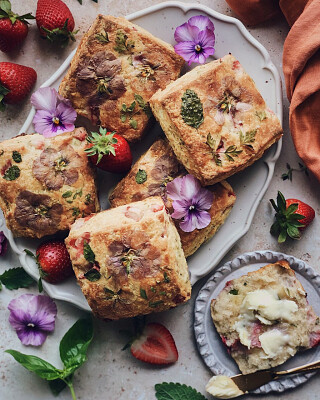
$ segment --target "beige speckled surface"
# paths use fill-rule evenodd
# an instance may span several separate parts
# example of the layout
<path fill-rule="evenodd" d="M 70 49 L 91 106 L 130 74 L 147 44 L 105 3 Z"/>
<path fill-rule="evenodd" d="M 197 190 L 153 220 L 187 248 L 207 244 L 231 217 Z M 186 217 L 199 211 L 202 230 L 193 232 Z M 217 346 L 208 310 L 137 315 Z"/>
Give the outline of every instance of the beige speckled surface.
<path fill-rule="evenodd" d="M 118 331 L 131 328 L 132 323 L 128 321 L 109 323 L 95 320 L 95 339 L 90 349 L 88 362 L 75 374 L 74 382 L 78 400 L 96 399 L 143 400 L 155 399 L 153 385 L 165 381 L 175 381 L 191 385 L 204 394 L 204 388 L 211 375 L 197 352 L 193 334 L 193 309 L 194 299 L 204 280 L 194 287 L 192 300 L 187 304 L 169 312 L 148 317 L 148 321 L 162 322 L 170 329 L 175 339 L 179 353 L 179 360 L 175 365 L 162 368 L 149 366 L 134 359 L 128 351 L 120 351 L 128 338 Z M 249 232 L 234 247 L 227 255 L 222 262 L 229 260 L 244 252 L 259 249 L 270 249 L 287 253 L 303 259 L 320 272 L 320 238 L 319 203 L 320 193 L 319 184 L 313 177 L 307 178 L 301 173 L 294 173 L 293 182 L 280 180 L 287 161 L 293 166 L 297 166 L 299 160 L 293 147 L 288 128 L 288 102 L 284 100 L 284 129 L 285 133 L 282 153 L 278 162 L 272 182 L 258 209 Z M 9 326 L 7 305 L 11 299 L 23 293 L 38 293 L 35 285 L 28 290 L 21 289 L 12 293 L 5 289 L 0 293 L 0 399 L 48 400 L 54 399 L 49 390 L 47 384 L 18 365 L 4 350 L 10 348 L 42 357 L 59 367 L 58 354 L 58 343 L 64 333 L 82 313 L 77 309 L 62 302 L 57 302 L 58 314 L 55 333 L 51 335 L 40 349 L 28 348 L 22 346 L 16 335 Z M 280 245 L 268 234 L 273 215 L 268 199 L 275 196 L 278 188 L 288 197 L 297 197 L 311 204 L 316 209 L 316 220 L 305 232 L 301 241 Z M 0 53 L 0 61 L 7 60 L 32 66 L 38 71 L 38 87 L 60 66 L 75 44 L 64 50 L 56 49 L 40 39 L 34 22 L 32 22 L 29 36 L 21 51 L 10 56 Z M 98 5 L 90 0 L 83 0 L 82 6 L 75 0 L 65 0 L 75 16 L 76 25 L 80 31 L 77 37 L 84 32 L 98 12 L 116 15 L 125 15 L 160 2 L 149 0 L 99 0 Z M 277 20 L 249 30 L 268 50 L 275 65 L 281 70 L 282 47 L 288 28 L 284 20 Z M 19 107 L 11 107 L 0 116 L 0 140 L 16 135 L 30 110 L 28 100 Z M 319 398 L 319 380 L 315 377 L 305 385 L 283 394 L 264 396 L 263 399 L 314 400 Z M 13 9 L 22 13 L 31 11 L 35 14 L 36 0 L 12 0 Z M 205 0 L 198 3 L 209 6 L 224 14 L 233 15 L 223 0 Z M 18 266 L 18 260 L 10 251 L 7 256 L 0 259 L 0 274 L 9 266 Z M 71 399 L 70 393 L 63 391 L 58 398 L 62 400 Z M 259 396 L 246 396 L 252 399 L 262 398 Z"/>

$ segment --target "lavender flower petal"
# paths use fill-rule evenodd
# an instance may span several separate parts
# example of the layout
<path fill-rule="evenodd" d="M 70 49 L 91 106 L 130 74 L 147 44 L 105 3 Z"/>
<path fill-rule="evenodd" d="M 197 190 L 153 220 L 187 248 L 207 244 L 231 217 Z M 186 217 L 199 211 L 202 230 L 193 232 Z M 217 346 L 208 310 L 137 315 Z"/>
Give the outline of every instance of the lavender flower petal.
<path fill-rule="evenodd" d="M 188 21 L 189 25 L 191 25 L 196 27 L 200 30 L 199 31 L 205 30 L 207 28 L 211 30 L 212 31 L 214 31 L 214 25 L 212 21 L 207 17 L 202 15 L 192 16 Z"/>
<path fill-rule="evenodd" d="M 180 228 L 185 232 L 191 232 L 195 229 L 196 221 L 196 215 L 194 214 L 189 213 L 184 219 L 184 220 L 179 223 Z"/>
<path fill-rule="evenodd" d="M 56 108 L 57 96 L 58 95 L 56 90 L 52 88 L 46 87 L 42 87 L 44 88 L 39 88 L 36 92 L 32 94 L 31 98 L 31 102 L 34 107 L 38 110 L 45 110 L 52 113 L 55 109 Z"/>
<path fill-rule="evenodd" d="M 194 224 L 197 229 L 202 229 L 206 227 L 210 224 L 211 220 L 211 217 L 209 213 L 205 211 L 202 211 L 198 213 L 197 212 L 195 220 L 195 224 Z"/>
<path fill-rule="evenodd" d="M 50 134 L 53 124 L 52 119 L 54 116 L 54 114 L 48 111 L 44 110 L 37 110 L 35 115 L 33 119 L 33 122 L 35 129 L 36 132 L 42 134 L 46 133 L 45 134 L 44 136 L 46 136 L 46 134 Z"/>
<path fill-rule="evenodd" d="M 6 255 L 5 254 L 7 250 L 8 245 L 8 241 L 3 231 L 0 231 L 0 256 Z"/>
<path fill-rule="evenodd" d="M 77 117 L 77 114 L 75 110 L 74 109 L 63 102 L 62 102 L 57 106 L 56 113 L 59 117 L 60 121 L 63 121 L 63 125 L 71 125 L 73 126 L 72 131 L 74 128 L 74 123 Z"/>
<path fill-rule="evenodd" d="M 197 37 L 199 32 L 199 30 L 196 26 L 192 26 L 187 22 L 183 24 L 176 28 L 174 35 L 176 42 L 194 41 Z"/>
<path fill-rule="evenodd" d="M 198 44 L 195 42 L 191 41 L 188 41 L 184 42 L 180 42 L 174 46 L 175 52 L 185 59 L 185 61 L 187 61 L 189 65 L 193 62 L 194 62 L 194 56 L 197 55 L 197 54 L 195 50 L 195 46 Z"/>
<path fill-rule="evenodd" d="M 177 219 L 181 219 L 185 217 L 188 214 L 189 204 L 186 200 L 177 200 L 173 202 L 173 204 L 174 212 L 171 214 L 172 218 Z"/>
<path fill-rule="evenodd" d="M 21 342 L 25 345 L 39 346 L 42 345 L 47 337 L 47 333 L 41 331 L 37 332 L 31 329 L 23 329 L 25 330 L 17 331 L 17 335 Z"/>
<path fill-rule="evenodd" d="M 211 208 L 213 202 L 214 196 L 212 192 L 206 189 L 202 188 L 192 200 L 193 203 L 197 205 L 197 208 L 202 211 L 203 210 L 207 210 Z"/>
<path fill-rule="evenodd" d="M 25 294 L 16 299 L 14 299 L 9 303 L 8 308 L 10 312 L 9 321 L 12 326 L 16 331 L 19 338 L 23 344 L 38 346 L 44 342 L 48 332 L 53 331 L 55 326 L 55 319 L 57 312 L 57 308 L 54 302 L 48 296 Z"/>
<path fill-rule="evenodd" d="M 181 192 L 185 198 L 192 200 L 193 198 L 202 188 L 199 182 L 193 175 L 189 174 L 185 176 L 184 175 L 181 187 Z"/>
<path fill-rule="evenodd" d="M 181 189 L 182 183 L 184 178 L 183 178 L 177 177 L 179 178 L 176 178 L 172 181 L 168 183 L 167 184 L 166 188 L 167 192 L 167 195 L 173 200 L 179 200 L 184 197 L 181 194 Z"/>

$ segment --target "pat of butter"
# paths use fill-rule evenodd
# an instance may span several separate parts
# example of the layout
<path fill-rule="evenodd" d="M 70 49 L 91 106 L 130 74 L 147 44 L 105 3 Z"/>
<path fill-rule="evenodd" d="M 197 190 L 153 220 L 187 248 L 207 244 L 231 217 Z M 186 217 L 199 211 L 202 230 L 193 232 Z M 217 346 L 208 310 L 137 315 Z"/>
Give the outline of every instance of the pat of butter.
<path fill-rule="evenodd" d="M 238 388 L 238 387 L 233 381 L 230 377 L 226 376 L 218 375 L 211 378 L 206 386 L 206 391 L 212 395 L 218 398 L 224 399 L 228 399 L 240 396 L 244 394 L 244 392 Z"/>
<path fill-rule="evenodd" d="M 290 335 L 284 334 L 279 330 L 275 329 L 266 332 L 260 335 L 259 338 L 262 348 L 266 354 L 266 358 L 272 358 L 276 357 L 282 352 L 283 346 L 289 343 L 290 339 Z"/>
<path fill-rule="evenodd" d="M 249 310 L 255 311 L 258 313 L 257 318 L 262 317 L 260 321 L 265 324 L 270 324 L 265 320 L 271 321 L 280 320 L 284 320 L 289 322 L 293 322 L 294 316 L 293 314 L 299 309 L 297 305 L 294 301 L 283 299 L 285 300 L 279 300 L 277 293 L 273 290 L 268 290 L 263 289 L 250 292 L 245 297 L 241 306 L 241 312 L 246 312 Z"/>

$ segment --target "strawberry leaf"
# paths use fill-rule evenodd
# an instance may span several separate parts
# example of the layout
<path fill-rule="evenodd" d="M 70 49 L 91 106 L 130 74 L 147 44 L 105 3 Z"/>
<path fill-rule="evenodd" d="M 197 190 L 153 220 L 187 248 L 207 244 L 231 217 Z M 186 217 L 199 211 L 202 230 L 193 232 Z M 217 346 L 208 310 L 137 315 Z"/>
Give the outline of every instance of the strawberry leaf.
<path fill-rule="evenodd" d="M 155 385 L 156 395 L 157 400 L 207 400 L 202 394 L 198 392 L 193 388 L 189 386 L 183 384 L 170 382 L 170 383 L 163 382 L 163 383 Z"/>
<path fill-rule="evenodd" d="M 298 204 L 296 203 L 291 204 L 286 210 L 285 213 L 287 215 L 293 214 L 296 210 L 297 212 L 298 206 Z"/>
<path fill-rule="evenodd" d="M 299 240 L 301 237 L 299 229 L 297 227 L 290 225 L 289 227 L 288 225 L 287 232 L 288 236 L 292 238 L 293 239 Z"/>
<path fill-rule="evenodd" d="M 282 243 L 285 242 L 285 241 L 287 237 L 287 231 L 285 230 L 281 230 L 279 235 L 278 238 L 278 243 Z"/>

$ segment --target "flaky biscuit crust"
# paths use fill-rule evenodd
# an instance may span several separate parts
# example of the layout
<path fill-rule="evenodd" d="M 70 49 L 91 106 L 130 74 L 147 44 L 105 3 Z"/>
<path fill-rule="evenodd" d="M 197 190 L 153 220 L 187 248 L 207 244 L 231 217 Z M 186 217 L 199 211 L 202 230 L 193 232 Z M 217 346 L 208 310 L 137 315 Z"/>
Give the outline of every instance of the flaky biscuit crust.
<path fill-rule="evenodd" d="M 222 180 L 249 166 L 263 155 L 264 151 L 274 143 L 279 140 L 282 135 L 282 129 L 279 121 L 275 114 L 268 108 L 253 81 L 235 58 L 231 54 L 223 58 L 195 68 L 169 85 L 163 90 L 159 90 L 150 100 L 152 111 L 160 123 L 177 157 L 189 172 L 195 176 L 205 185 L 213 184 Z M 187 93 L 191 93 L 201 101 L 203 121 L 198 108 L 197 125 L 183 117 L 183 99 Z"/>
<path fill-rule="evenodd" d="M 151 113 L 148 106 L 149 99 L 159 88 L 164 89 L 166 85 L 178 77 L 184 62 L 183 58 L 176 54 L 172 46 L 155 37 L 145 30 L 123 18 L 99 15 L 83 38 L 71 63 L 70 68 L 63 80 L 59 89 L 60 94 L 71 101 L 78 114 L 87 118 L 95 124 L 100 125 L 123 136 L 129 141 L 135 141 L 140 139 L 148 123 Z M 121 111 L 124 104 L 128 109 L 135 100 L 135 105 L 134 109 L 125 113 Z M 141 102 L 135 95 L 140 95 L 146 105 L 145 108 Z"/>
<path fill-rule="evenodd" d="M 80 219 L 76 221 L 65 241 L 69 252 L 75 273 L 82 290 L 94 314 L 100 318 L 107 319 L 115 319 L 131 317 L 169 309 L 187 301 L 190 297 L 191 291 L 188 270 L 178 234 L 175 227 L 166 211 L 163 201 L 160 197 L 152 197 L 142 201 L 104 211 L 85 219 Z M 94 262 L 89 262 L 84 256 L 89 244 L 94 256 Z"/>
<path fill-rule="evenodd" d="M 128 175 L 119 182 L 111 194 L 109 200 L 112 207 L 115 207 L 156 195 L 161 195 L 171 215 L 173 211 L 172 202 L 166 195 L 166 183 L 179 176 L 184 176 L 186 172 L 175 156 L 172 149 L 166 140 L 162 139 L 157 139 L 144 155 L 142 155 L 132 168 Z M 205 229 L 196 229 L 191 232 L 184 232 L 179 226 L 179 220 L 173 220 L 179 233 L 185 256 L 187 257 L 193 254 L 202 244 L 213 236 L 229 215 L 235 201 L 236 197 L 230 185 L 225 181 L 207 188 L 214 193 L 214 200 L 211 207 L 208 211 L 211 217 L 211 222 Z M 139 179 L 136 178 L 140 171 L 146 171 L 147 178 L 145 182 L 139 183 Z"/>
<path fill-rule="evenodd" d="M 40 134 L 26 135 L 21 135 L 15 138 L 0 143 L 0 205 L 6 220 L 7 226 L 12 232 L 14 236 L 20 236 L 38 238 L 68 229 L 75 219 L 100 210 L 95 181 L 95 171 L 89 162 L 84 150 L 86 132 L 84 128 L 78 128 L 74 131 L 46 139 Z M 19 172 L 17 177 L 9 174 L 14 169 Z"/>

